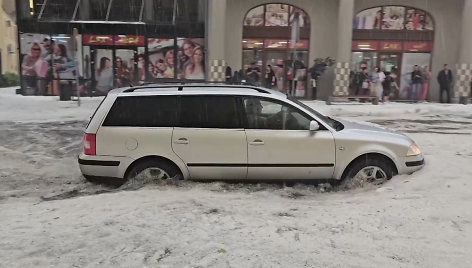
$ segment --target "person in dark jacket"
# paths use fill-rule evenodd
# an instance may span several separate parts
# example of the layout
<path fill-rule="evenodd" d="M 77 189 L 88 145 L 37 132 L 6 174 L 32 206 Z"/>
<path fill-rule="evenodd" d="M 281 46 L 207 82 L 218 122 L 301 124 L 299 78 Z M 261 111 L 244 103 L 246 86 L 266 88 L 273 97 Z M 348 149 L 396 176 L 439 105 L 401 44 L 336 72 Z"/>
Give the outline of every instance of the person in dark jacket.
<path fill-rule="evenodd" d="M 447 64 L 444 64 L 444 68 L 438 74 L 437 79 L 440 86 L 440 102 L 444 104 L 443 97 L 443 96 L 444 91 L 447 95 L 447 103 L 450 103 L 451 99 L 450 98 L 450 88 L 452 84 L 453 79 L 452 75 L 452 71 L 449 69 Z"/>
<path fill-rule="evenodd" d="M 413 72 L 411 74 L 412 91 L 411 92 L 412 96 L 410 96 L 410 99 L 417 100 L 418 100 L 419 93 L 423 82 L 423 77 L 421 72 L 419 69 L 418 65 L 415 65 L 414 68 Z"/>

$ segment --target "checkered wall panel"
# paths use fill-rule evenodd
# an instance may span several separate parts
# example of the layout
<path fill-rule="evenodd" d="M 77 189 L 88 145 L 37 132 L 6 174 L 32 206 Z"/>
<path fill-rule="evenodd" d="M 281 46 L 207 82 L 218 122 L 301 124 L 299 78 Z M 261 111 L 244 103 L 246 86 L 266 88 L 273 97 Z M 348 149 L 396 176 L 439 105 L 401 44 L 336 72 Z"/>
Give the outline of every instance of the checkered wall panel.
<path fill-rule="evenodd" d="M 212 82 L 223 82 L 226 80 L 225 73 L 226 68 L 226 64 L 225 60 L 210 60 L 210 66 L 208 79 Z"/>
<path fill-rule="evenodd" d="M 458 97 L 462 97 L 469 96 L 470 94 L 470 77 L 472 70 L 472 64 L 457 64 L 456 66 L 455 89 L 455 96 Z"/>
<path fill-rule="evenodd" d="M 335 72 L 335 76 L 334 87 L 333 96 L 347 96 L 349 93 L 349 82 L 350 68 L 350 64 L 347 62 L 337 62 L 336 65 Z"/>

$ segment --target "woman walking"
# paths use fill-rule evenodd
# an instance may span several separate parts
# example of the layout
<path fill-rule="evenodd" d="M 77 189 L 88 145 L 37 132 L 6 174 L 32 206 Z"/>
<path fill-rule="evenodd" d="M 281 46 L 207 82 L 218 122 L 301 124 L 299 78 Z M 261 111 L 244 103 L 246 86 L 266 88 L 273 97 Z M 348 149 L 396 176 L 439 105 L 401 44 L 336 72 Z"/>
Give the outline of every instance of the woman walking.
<path fill-rule="evenodd" d="M 271 65 L 267 65 L 265 77 L 265 84 L 266 88 L 275 89 L 277 85 L 277 81 L 276 78 L 275 73 L 272 68 Z"/>
<path fill-rule="evenodd" d="M 383 85 L 382 87 L 383 81 L 384 81 L 386 76 L 385 75 L 380 69 L 379 67 L 375 67 L 373 72 L 372 75 L 372 90 L 371 94 L 377 96 L 378 100 L 383 100 Z"/>
<path fill-rule="evenodd" d="M 419 95 L 418 100 L 421 101 L 426 101 L 429 85 L 429 81 L 431 77 L 431 73 L 428 66 L 424 66 L 422 76 L 423 80 L 423 84 L 421 86 Z"/>

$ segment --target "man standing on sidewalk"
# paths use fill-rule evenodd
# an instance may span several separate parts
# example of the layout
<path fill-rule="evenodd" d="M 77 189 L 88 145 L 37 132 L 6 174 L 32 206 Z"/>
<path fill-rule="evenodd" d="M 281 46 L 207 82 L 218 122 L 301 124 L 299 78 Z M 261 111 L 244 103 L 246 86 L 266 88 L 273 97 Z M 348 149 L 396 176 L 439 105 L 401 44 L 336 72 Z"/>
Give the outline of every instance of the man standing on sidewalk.
<path fill-rule="evenodd" d="M 440 102 L 444 104 L 443 97 L 443 96 L 444 91 L 447 95 L 447 102 L 445 103 L 450 103 L 451 100 L 450 95 L 450 88 L 452 84 L 453 79 L 452 75 L 452 71 L 449 69 L 447 64 L 444 64 L 444 68 L 439 73 L 437 77 L 438 82 L 440 86 Z"/>

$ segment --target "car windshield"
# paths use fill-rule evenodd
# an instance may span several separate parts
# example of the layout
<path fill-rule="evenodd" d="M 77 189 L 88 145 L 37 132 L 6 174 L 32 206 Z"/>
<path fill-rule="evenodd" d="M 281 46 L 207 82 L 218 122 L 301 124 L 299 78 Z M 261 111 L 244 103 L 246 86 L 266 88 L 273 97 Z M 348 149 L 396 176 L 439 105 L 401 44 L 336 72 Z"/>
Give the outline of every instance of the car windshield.
<path fill-rule="evenodd" d="M 293 102 L 297 104 L 314 114 L 319 119 L 333 128 L 337 131 L 344 129 L 344 128 L 343 124 L 336 120 L 326 116 L 318 112 L 309 106 L 305 104 L 297 99 L 293 97 L 289 96 L 288 99 Z"/>

